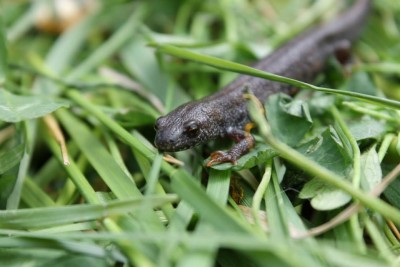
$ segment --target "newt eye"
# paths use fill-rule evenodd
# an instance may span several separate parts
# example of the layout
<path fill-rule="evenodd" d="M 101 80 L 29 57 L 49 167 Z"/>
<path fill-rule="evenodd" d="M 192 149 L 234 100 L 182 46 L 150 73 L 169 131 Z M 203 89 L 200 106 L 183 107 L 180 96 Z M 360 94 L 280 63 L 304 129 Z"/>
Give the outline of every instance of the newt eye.
<path fill-rule="evenodd" d="M 199 122 L 195 120 L 191 120 L 186 122 L 185 121 L 184 128 L 185 133 L 189 135 L 190 136 L 196 136 L 198 133 L 200 127 L 199 126 Z"/>

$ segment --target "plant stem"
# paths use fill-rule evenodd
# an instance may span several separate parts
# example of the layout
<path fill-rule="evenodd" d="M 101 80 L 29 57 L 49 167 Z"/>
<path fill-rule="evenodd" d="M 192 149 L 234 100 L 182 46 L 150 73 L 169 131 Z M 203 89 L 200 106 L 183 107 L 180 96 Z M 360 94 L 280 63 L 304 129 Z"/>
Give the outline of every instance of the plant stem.
<path fill-rule="evenodd" d="M 361 172 L 360 151 L 357 142 L 350 132 L 349 128 L 347 126 L 340 113 L 335 106 L 331 106 L 330 110 L 335 120 L 349 142 L 352 149 L 353 157 L 353 164 L 352 181 L 354 188 L 360 188 L 361 178 Z M 358 247 L 359 251 L 364 252 L 366 251 L 366 247 L 363 241 L 363 233 L 362 228 L 359 221 L 358 214 L 354 213 L 350 219 L 350 223 L 351 231 L 353 238 Z"/>
<path fill-rule="evenodd" d="M 261 231 L 262 229 L 263 231 L 263 225 L 261 221 L 259 211 L 260 213 L 260 205 L 266 190 L 268 186 L 271 179 L 272 169 L 272 161 L 273 160 L 269 159 L 266 164 L 265 171 L 261 181 L 253 197 L 252 207 L 252 211 L 255 223 Z"/>

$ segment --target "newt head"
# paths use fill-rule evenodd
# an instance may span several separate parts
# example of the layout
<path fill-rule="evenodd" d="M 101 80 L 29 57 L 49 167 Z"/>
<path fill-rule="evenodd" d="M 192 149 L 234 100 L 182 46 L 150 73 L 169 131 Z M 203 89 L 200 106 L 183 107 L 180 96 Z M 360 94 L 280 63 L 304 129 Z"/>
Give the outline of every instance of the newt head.
<path fill-rule="evenodd" d="M 219 117 L 215 111 L 215 108 L 210 115 L 210 110 L 205 103 L 191 102 L 181 106 L 164 116 L 159 117 L 156 121 L 154 127 L 156 131 L 155 144 L 159 151 L 168 152 L 173 152 L 188 149 L 211 139 L 216 138 L 219 134 L 218 127 L 215 127 L 215 118 Z M 209 118 L 211 114 L 214 119 Z"/>

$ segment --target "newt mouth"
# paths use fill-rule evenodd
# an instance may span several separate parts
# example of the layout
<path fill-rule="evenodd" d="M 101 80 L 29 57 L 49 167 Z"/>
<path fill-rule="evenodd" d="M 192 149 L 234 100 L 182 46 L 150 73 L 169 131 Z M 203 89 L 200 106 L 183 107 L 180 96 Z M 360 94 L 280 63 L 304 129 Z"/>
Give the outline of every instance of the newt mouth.
<path fill-rule="evenodd" d="M 158 151 L 163 152 L 176 152 L 184 150 L 191 148 L 190 146 L 177 147 L 172 145 L 167 146 L 163 145 L 160 146 L 160 145 L 155 144 L 155 145 L 158 150 Z"/>
<path fill-rule="evenodd" d="M 194 146 L 190 144 L 184 144 L 180 142 L 176 142 L 176 140 L 171 140 L 167 141 L 163 139 L 157 134 L 155 139 L 154 142 L 155 147 L 161 152 L 176 152 L 192 148 Z"/>

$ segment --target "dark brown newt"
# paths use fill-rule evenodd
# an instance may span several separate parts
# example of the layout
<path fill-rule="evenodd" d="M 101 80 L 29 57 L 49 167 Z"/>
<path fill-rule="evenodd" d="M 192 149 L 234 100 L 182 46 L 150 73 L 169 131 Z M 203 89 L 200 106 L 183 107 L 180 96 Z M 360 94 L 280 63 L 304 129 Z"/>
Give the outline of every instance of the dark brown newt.
<path fill-rule="evenodd" d="M 235 163 L 238 158 L 250 150 L 254 145 L 254 139 L 245 128 L 250 121 L 246 105 L 246 100 L 243 96 L 248 89 L 263 103 L 271 95 L 277 93 L 284 93 L 292 95 L 298 90 L 290 85 L 245 75 L 241 75 L 222 90 L 202 99 L 190 102 L 180 106 L 168 114 L 157 119 L 155 126 L 156 131 L 155 144 L 160 151 L 169 152 L 184 150 L 213 139 L 220 137 L 229 137 L 237 142 L 228 152 L 218 151 L 211 154 L 211 159 L 207 165 L 209 166 L 216 163 L 229 162 Z M 335 55 L 339 58 L 348 54 L 351 44 L 356 40 L 364 25 L 371 5 L 371 0 L 357 0 L 350 9 L 340 15 L 334 20 L 323 25 L 309 30 L 288 42 L 271 54 L 255 64 L 254 68 L 306 82 L 311 82 L 318 73 L 322 71 L 329 56 Z"/>

